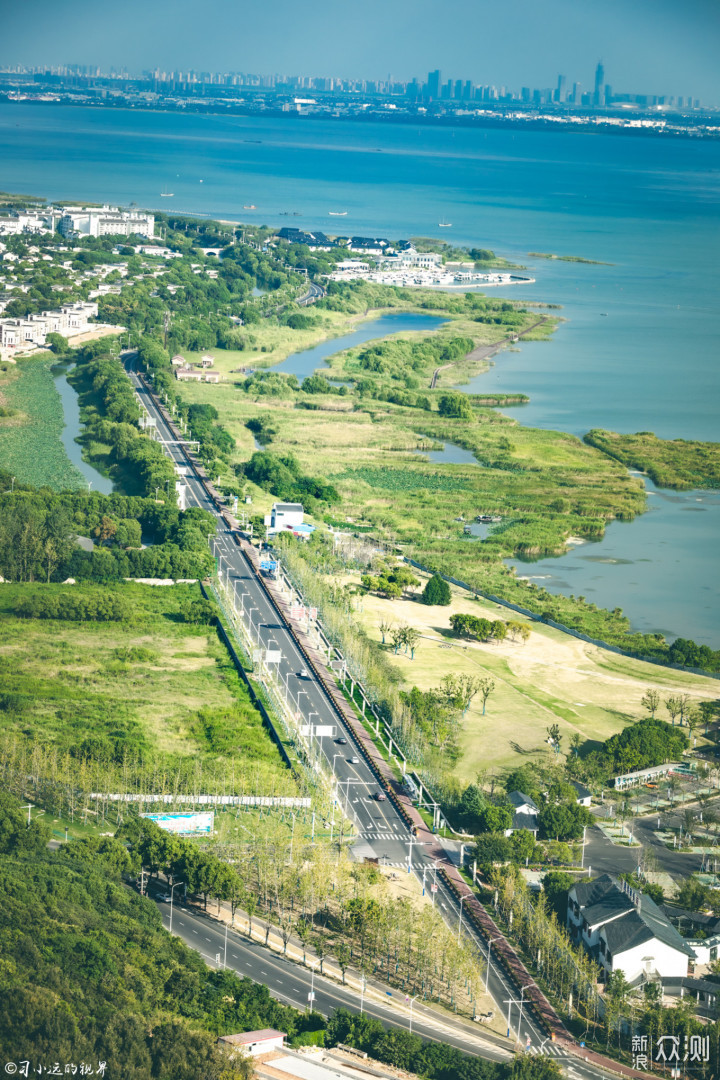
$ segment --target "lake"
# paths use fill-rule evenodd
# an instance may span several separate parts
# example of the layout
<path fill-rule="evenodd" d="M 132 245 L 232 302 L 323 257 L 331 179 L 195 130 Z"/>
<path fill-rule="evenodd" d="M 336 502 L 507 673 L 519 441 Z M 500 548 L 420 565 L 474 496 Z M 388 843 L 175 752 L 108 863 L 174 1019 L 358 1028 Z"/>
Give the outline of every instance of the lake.
<path fill-rule="evenodd" d="M 565 322 L 550 342 L 530 343 L 498 355 L 494 366 L 465 389 L 530 394 L 531 402 L 510 412 L 524 423 L 583 434 L 593 426 L 626 431 L 651 430 L 662 437 L 719 439 L 717 253 L 720 248 L 720 142 L 625 135 L 460 128 L 284 118 L 204 116 L 0 103 L 0 187 L 61 200 L 82 198 L 254 222 L 395 238 L 438 234 L 441 219 L 453 223 L 441 235 L 451 243 L 490 248 L 530 268 L 537 283 L 507 291 L 513 298 L 562 304 Z M 626 525 L 611 524 L 607 535 L 637 535 L 651 554 L 664 552 L 644 577 L 617 572 L 622 564 L 592 563 L 596 587 L 625 609 L 637 629 L 662 623 L 670 633 L 720 643 L 719 618 L 703 614 L 709 581 L 699 552 L 705 542 L 704 521 L 715 520 L 710 506 L 704 514 L 678 510 L 671 527 L 655 512 Z M 612 264 L 603 266 L 528 258 L 529 251 L 575 255 Z M 339 226 L 328 213 L 339 207 L 348 212 Z M 159 196 L 165 186 L 176 193 L 172 201 Z M 682 576 L 661 568 L 683 565 Z M 257 204 L 257 211 L 243 212 L 244 204 Z"/>
<path fill-rule="evenodd" d="M 718 538 L 720 534 L 720 491 L 690 491 L 674 492 L 658 488 L 647 478 L 649 510 L 632 522 L 611 522 L 602 541 L 573 545 L 565 556 L 534 561 L 507 560 L 517 573 L 552 592 L 586 597 L 588 601 L 610 609 L 620 606 L 631 619 L 635 629 L 651 633 L 658 632 L 672 638 L 678 635 L 678 627 L 692 625 L 692 631 L 678 636 L 691 636 L 699 643 L 715 648 L 718 644 L 718 611 L 720 607 L 720 578 L 717 572 Z M 692 535 L 692 555 L 687 558 L 684 549 L 688 536 Z"/>

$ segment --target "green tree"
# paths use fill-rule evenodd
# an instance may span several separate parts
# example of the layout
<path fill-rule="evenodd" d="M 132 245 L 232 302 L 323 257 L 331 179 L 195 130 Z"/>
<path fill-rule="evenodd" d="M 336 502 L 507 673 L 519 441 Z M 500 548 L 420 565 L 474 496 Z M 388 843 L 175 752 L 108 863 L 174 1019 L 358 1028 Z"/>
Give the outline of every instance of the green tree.
<path fill-rule="evenodd" d="M 446 606 L 450 605 L 452 599 L 451 592 L 449 585 L 439 574 L 435 574 L 427 582 L 421 596 L 422 602 L 431 606 Z"/>
<path fill-rule="evenodd" d="M 575 880 L 573 875 L 564 871 L 549 871 L 542 877 L 542 883 L 549 907 L 554 911 L 561 925 L 565 925 L 567 914 L 567 895 Z"/>
<path fill-rule="evenodd" d="M 502 833 L 511 827 L 513 815 L 511 809 L 507 807 L 490 805 L 486 805 L 481 809 L 476 818 L 476 825 L 478 833 Z"/>
<path fill-rule="evenodd" d="M 641 704 L 648 712 L 651 718 L 654 719 L 659 708 L 660 704 L 660 695 L 658 691 L 650 687 L 645 693 L 641 699 Z"/>
<path fill-rule="evenodd" d="M 710 898 L 710 891 L 708 887 L 704 885 L 696 878 L 688 877 L 682 883 L 676 894 L 675 901 L 680 907 L 690 911 L 702 911 L 707 905 Z"/>

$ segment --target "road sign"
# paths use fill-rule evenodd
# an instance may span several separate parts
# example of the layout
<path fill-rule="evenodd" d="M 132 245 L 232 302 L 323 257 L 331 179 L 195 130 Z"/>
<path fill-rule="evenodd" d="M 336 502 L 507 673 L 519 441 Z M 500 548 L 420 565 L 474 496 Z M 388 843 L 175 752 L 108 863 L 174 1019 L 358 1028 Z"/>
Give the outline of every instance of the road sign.
<path fill-rule="evenodd" d="M 280 650 L 272 650 L 268 649 L 265 654 L 265 662 L 268 664 L 279 664 L 282 659 L 282 654 Z"/>

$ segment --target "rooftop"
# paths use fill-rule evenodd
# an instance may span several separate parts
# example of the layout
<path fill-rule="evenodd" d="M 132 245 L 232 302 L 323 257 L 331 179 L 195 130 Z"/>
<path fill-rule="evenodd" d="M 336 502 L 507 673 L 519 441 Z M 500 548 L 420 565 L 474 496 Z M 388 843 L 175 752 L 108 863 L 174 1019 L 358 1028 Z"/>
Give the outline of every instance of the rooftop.
<path fill-rule="evenodd" d="M 220 1041 L 234 1045 L 250 1045 L 268 1040 L 286 1037 L 286 1033 L 273 1029 L 262 1029 L 258 1030 L 221 1036 L 219 1040 Z"/>

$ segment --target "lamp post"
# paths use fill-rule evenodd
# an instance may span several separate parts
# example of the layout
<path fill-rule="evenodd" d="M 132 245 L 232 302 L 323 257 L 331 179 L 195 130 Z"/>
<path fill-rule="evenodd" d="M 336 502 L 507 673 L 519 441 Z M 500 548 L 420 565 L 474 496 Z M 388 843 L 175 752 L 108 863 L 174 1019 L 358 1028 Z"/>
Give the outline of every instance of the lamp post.
<path fill-rule="evenodd" d="M 529 983 L 524 985 L 521 989 L 520 1008 L 518 1026 L 518 1039 L 521 1039 L 521 1029 L 523 1012 L 524 1002 L 524 993 L 532 986 L 536 986 L 536 982 L 532 981 Z"/>
<path fill-rule="evenodd" d="M 409 1033 L 412 1034 L 412 1027 L 413 1005 L 415 1000 L 418 995 L 416 994 L 410 1001 L 410 1008 L 409 1029 Z"/>
<path fill-rule="evenodd" d="M 314 963 L 311 967 L 311 990 L 308 996 L 308 1001 L 310 1004 L 310 1008 L 312 1009 L 315 997 L 314 990 L 314 981 L 315 967 Z"/>
<path fill-rule="evenodd" d="M 460 939 L 462 924 L 463 903 L 467 896 L 463 895 L 460 899 L 460 913 L 458 927 L 458 937 L 457 939 L 459 944 Z"/>
<path fill-rule="evenodd" d="M 170 897 L 170 912 L 169 931 L 172 936 L 173 907 L 173 900 L 174 888 L 180 885 L 185 883 L 183 882 L 177 882 L 171 886 Z"/>
<path fill-rule="evenodd" d="M 486 977 L 485 992 L 488 993 L 488 989 L 490 972 L 490 963 L 491 947 L 494 942 L 500 939 L 503 935 L 498 935 L 490 940 L 489 938 L 488 945 L 487 960 Z"/>
<path fill-rule="evenodd" d="M 366 979 L 364 973 L 361 976 L 361 987 L 360 1010 L 360 1015 L 363 1016 L 364 1000 L 364 994 L 366 983 Z"/>

